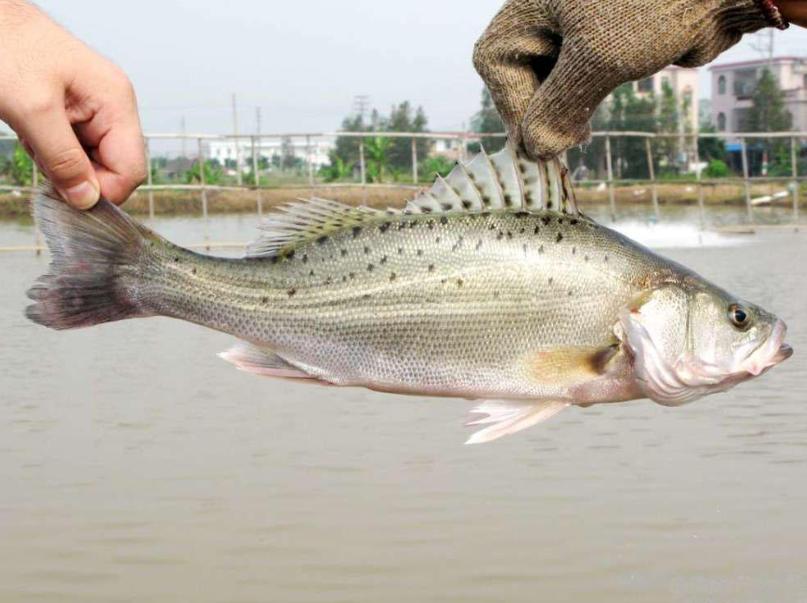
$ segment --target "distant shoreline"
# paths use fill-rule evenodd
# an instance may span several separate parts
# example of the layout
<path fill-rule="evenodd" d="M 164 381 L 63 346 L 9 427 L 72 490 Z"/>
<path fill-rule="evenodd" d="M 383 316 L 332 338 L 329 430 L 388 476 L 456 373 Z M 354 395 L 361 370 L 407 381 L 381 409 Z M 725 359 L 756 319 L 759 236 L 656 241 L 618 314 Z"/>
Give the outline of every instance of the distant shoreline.
<path fill-rule="evenodd" d="M 293 187 L 260 189 L 261 210 L 266 213 L 274 207 L 300 199 L 316 196 L 355 205 L 362 204 L 377 208 L 400 207 L 415 195 L 414 187 L 397 185 L 364 187 L 356 186 Z M 197 216 L 202 214 L 201 192 L 197 191 L 162 191 L 154 191 L 154 214 L 160 216 Z M 240 213 L 258 213 L 258 191 L 230 190 L 221 191 L 209 190 L 207 194 L 209 214 Z M 704 203 L 711 206 L 718 205 L 741 206 L 745 204 L 744 186 L 735 184 L 704 185 Z M 658 196 L 660 204 L 691 205 L 698 203 L 698 190 L 696 186 L 672 182 L 657 184 Z M 652 205 L 652 187 L 646 184 L 615 187 L 615 201 L 617 205 Z M 29 199 L 23 195 L 0 193 L 0 219 L 18 219 L 30 216 Z M 607 189 L 578 186 L 576 194 L 581 206 L 607 204 L 609 200 Z M 149 193 L 138 190 L 123 207 L 132 215 L 149 215 Z M 760 197 L 786 190 L 781 184 L 755 184 L 752 188 L 752 197 Z M 792 206 L 792 196 L 776 201 L 778 207 Z M 807 206 L 807 194 L 802 187 L 801 206 Z"/>

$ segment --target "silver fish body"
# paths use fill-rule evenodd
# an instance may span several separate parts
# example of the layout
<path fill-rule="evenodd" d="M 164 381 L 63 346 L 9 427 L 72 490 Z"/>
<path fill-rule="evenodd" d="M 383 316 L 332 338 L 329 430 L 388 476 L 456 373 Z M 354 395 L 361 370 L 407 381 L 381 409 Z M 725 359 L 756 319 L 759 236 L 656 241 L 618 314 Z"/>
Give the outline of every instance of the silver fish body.
<path fill-rule="evenodd" d="M 137 224 L 106 202 L 83 215 L 44 195 L 37 203 L 37 213 L 55 256 L 53 272 L 32 289 L 31 319 L 54 328 L 67 328 L 137 316 L 170 316 L 229 333 L 245 342 L 224 356 L 241 368 L 261 374 L 302 378 L 387 391 L 504 401 L 481 404 L 478 424 L 489 425 L 473 441 L 488 441 L 543 420 L 565 407 L 649 397 L 670 405 L 728 388 L 788 357 L 783 324 L 762 310 L 748 309 L 757 319 L 759 333 L 744 343 L 743 358 L 722 358 L 737 348 L 724 315 L 716 316 L 711 307 L 731 309 L 735 299 L 687 269 L 656 254 L 580 214 L 566 196 L 563 174 L 544 178 L 536 190 L 522 183 L 519 207 L 506 207 L 507 190 L 513 186 L 496 161 L 486 160 L 499 186 L 498 195 L 481 176 L 467 190 L 441 182 L 406 212 L 380 212 L 316 200 L 289 208 L 247 258 L 237 260 L 208 257 L 175 246 Z M 691 316 L 702 316 L 704 324 L 722 323 L 716 335 L 692 332 Z M 697 353 L 692 338 L 707 337 L 711 343 Z M 69 270 L 81 256 L 86 275 Z M 446 207 L 439 197 L 451 193 L 456 198 Z M 542 207 L 529 207 L 528 200 L 539 197 Z M 544 165 L 536 172 L 552 176 Z"/>

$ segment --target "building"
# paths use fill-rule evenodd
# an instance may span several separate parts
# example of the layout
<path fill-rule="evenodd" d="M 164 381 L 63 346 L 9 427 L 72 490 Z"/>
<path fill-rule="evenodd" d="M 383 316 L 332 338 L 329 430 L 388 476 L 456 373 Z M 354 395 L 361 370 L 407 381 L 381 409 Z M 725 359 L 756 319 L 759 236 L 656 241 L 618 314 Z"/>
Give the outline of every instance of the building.
<path fill-rule="evenodd" d="M 696 132 L 699 125 L 699 115 L 700 99 L 698 70 L 671 66 L 650 77 L 632 83 L 637 96 L 653 94 L 656 98 L 660 98 L 665 85 L 669 85 L 678 102 L 679 112 L 683 117 L 680 123 L 683 132 Z"/>
<path fill-rule="evenodd" d="M 770 68 L 784 93 L 786 105 L 793 117 L 793 131 L 807 131 L 807 59 L 795 57 L 778 57 L 771 60 L 757 60 L 717 65 L 710 68 L 712 85 L 712 98 L 711 119 L 719 132 L 744 132 L 746 115 L 752 104 L 751 98 L 763 68 Z"/>
<path fill-rule="evenodd" d="M 271 164 L 273 159 L 279 160 L 286 156 L 291 155 L 306 166 L 309 161 L 315 170 L 330 164 L 330 153 L 335 147 L 334 140 L 319 138 L 309 140 L 304 137 L 297 137 L 269 138 L 260 138 L 255 149 L 257 157 L 267 159 Z M 238 155 L 240 151 L 242 170 L 247 171 L 252 169 L 252 140 L 248 138 L 243 138 L 236 141 L 231 139 L 211 140 L 206 143 L 205 155 L 208 159 L 217 161 L 223 165 L 238 161 Z"/>

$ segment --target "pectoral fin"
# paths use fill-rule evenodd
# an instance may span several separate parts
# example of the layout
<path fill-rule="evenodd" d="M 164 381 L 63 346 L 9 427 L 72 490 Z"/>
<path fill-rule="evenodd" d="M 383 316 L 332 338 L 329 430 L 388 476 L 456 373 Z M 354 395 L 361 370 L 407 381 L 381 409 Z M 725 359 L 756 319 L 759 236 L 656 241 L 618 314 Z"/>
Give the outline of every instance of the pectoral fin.
<path fill-rule="evenodd" d="M 470 414 L 486 415 L 469 422 L 467 426 L 489 425 L 476 432 L 467 440 L 466 444 L 479 444 L 491 442 L 504 436 L 512 434 L 547 420 L 551 418 L 570 405 L 568 402 L 551 401 L 537 402 L 532 403 L 516 401 L 486 401 L 474 408 Z"/>

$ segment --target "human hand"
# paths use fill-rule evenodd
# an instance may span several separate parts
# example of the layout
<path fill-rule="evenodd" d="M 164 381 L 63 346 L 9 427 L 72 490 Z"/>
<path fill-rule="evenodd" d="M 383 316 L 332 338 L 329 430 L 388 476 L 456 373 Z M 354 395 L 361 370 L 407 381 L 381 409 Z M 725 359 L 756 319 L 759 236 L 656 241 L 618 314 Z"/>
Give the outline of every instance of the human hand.
<path fill-rule="evenodd" d="M 95 53 L 33 6 L 21 0 L 0 0 L 0 106 L 0 116 L 17 134 L 28 152 L 64 199 L 79 209 L 88 209 L 96 203 L 100 195 L 119 204 L 145 179 L 146 171 L 143 140 L 133 88 L 125 74 L 109 61 Z"/>
<path fill-rule="evenodd" d="M 623 83 L 648 77 L 670 64 L 692 67 L 707 63 L 740 40 L 743 34 L 771 25 L 787 26 L 770 0 L 519 0 L 508 0 L 475 46 L 474 63 L 490 91 L 513 142 L 521 145 L 534 158 L 553 156 L 590 138 L 590 117 L 606 96 Z"/>

